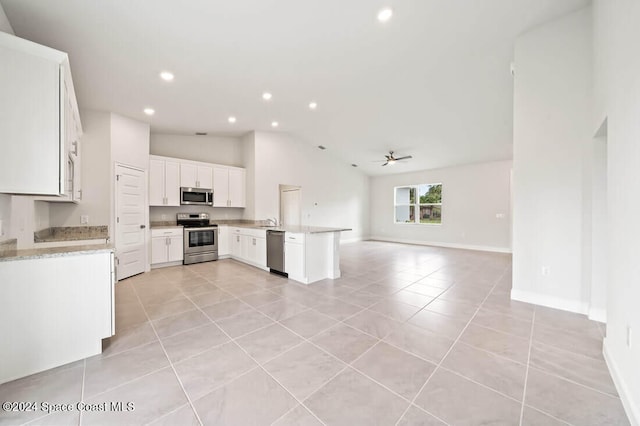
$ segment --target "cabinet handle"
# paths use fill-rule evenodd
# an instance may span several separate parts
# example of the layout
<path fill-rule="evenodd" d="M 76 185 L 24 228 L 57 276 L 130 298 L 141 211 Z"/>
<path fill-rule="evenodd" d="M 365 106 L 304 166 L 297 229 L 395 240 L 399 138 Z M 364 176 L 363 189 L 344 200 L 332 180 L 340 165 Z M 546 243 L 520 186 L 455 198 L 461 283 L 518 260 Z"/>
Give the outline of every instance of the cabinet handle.
<path fill-rule="evenodd" d="M 71 153 L 75 156 L 77 156 L 78 152 L 78 142 L 76 141 L 71 144 L 74 146 L 74 151 Z"/>
<path fill-rule="evenodd" d="M 79 189 L 78 192 L 78 200 L 82 200 L 82 189 Z"/>

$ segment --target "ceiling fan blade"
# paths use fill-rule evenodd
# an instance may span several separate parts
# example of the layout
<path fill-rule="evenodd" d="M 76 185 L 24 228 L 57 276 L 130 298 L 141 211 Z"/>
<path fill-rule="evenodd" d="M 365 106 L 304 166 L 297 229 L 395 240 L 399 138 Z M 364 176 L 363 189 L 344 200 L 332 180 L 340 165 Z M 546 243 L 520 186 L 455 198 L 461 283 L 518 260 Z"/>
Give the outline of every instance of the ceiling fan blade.
<path fill-rule="evenodd" d="M 413 157 L 411 156 L 403 156 L 405 157 L 396 158 L 395 160 L 397 161 L 406 159 L 410 159 Z"/>
<path fill-rule="evenodd" d="M 390 163 L 387 162 L 383 164 L 382 165 L 382 166 L 386 166 Z"/>

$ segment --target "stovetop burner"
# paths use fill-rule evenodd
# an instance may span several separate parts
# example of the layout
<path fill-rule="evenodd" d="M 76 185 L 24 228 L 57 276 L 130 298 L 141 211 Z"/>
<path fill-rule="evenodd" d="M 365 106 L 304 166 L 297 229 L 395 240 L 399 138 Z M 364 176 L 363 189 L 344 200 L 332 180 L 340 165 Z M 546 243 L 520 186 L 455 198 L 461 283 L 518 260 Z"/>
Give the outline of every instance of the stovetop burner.
<path fill-rule="evenodd" d="M 207 227 L 218 226 L 210 224 L 210 219 L 208 213 L 193 213 L 195 214 L 187 213 L 177 213 L 177 224 L 183 226 L 187 228 L 202 227 Z"/>

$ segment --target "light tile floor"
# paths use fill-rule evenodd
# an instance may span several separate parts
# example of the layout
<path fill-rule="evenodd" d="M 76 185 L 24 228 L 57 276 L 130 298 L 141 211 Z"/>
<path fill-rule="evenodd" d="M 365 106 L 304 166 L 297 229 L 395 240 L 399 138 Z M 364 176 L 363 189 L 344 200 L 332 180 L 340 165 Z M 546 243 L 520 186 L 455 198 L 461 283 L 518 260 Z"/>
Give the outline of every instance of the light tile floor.
<path fill-rule="evenodd" d="M 30 424 L 279 425 L 499 425 L 629 425 L 602 356 L 603 326 L 578 315 L 509 300 L 511 261 L 510 255 L 364 241 L 341 247 L 343 278 L 305 286 L 230 260 L 160 269 L 119 282 L 116 287 L 116 336 L 105 342 L 103 354 L 0 386 L 1 401 L 32 401 L 74 404 L 71 412 L 0 413 L 0 424 Z M 75 410 L 79 401 L 108 411 Z M 109 411 L 109 403 L 124 402 L 123 411 Z M 127 403 L 136 409 L 127 411 Z"/>

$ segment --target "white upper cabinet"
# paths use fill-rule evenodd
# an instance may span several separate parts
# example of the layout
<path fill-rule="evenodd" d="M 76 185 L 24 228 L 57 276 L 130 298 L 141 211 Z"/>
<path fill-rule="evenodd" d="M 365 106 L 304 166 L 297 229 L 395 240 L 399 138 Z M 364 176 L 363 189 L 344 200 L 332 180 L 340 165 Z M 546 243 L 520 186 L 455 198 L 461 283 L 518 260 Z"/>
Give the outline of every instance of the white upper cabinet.
<path fill-rule="evenodd" d="M 150 156 L 149 179 L 149 206 L 180 206 L 180 165 L 177 161 L 173 161 L 173 159 L 155 156 Z"/>
<path fill-rule="evenodd" d="M 72 187 L 80 181 L 69 175 L 74 168 L 74 161 L 68 163 L 74 142 L 78 142 L 82 132 L 68 58 L 65 53 L 4 33 L 0 32 L 0 137 L 2 143 L 2 154 L 0 158 L 0 192 L 8 193 L 63 196 L 73 201 L 76 190 Z"/>
<path fill-rule="evenodd" d="M 229 173 L 227 167 L 214 167 L 213 172 L 213 177 L 214 207 L 229 207 Z"/>
<path fill-rule="evenodd" d="M 213 168 L 211 165 L 192 163 L 182 162 L 180 169 L 180 186 L 184 187 L 210 189 L 212 188 Z"/>
<path fill-rule="evenodd" d="M 242 168 L 219 166 L 215 166 L 213 172 L 214 207 L 245 207 L 245 188 L 246 170 Z"/>
<path fill-rule="evenodd" d="M 229 207 L 245 207 L 245 190 L 246 170 L 239 168 L 229 168 Z"/>

